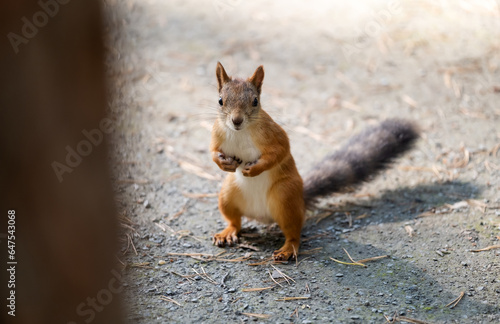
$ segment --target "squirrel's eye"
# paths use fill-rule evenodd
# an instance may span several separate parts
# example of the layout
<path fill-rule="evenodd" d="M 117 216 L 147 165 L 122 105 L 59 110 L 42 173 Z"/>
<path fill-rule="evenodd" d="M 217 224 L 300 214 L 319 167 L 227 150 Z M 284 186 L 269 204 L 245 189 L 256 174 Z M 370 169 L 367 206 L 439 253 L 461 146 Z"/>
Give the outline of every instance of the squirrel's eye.
<path fill-rule="evenodd" d="M 219 105 L 221 105 L 222 107 L 223 103 L 223 99 L 220 97 L 218 101 Z"/>
<path fill-rule="evenodd" d="M 258 104 L 258 99 L 256 98 L 255 97 L 252 103 L 252 104 L 255 108 Z"/>

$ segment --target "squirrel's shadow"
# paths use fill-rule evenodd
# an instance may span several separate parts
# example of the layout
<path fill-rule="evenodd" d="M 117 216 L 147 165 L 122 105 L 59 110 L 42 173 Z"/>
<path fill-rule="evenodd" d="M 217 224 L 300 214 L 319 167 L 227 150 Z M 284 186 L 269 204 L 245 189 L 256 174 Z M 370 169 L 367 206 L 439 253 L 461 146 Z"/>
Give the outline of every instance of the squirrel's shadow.
<path fill-rule="evenodd" d="M 381 196 L 377 197 L 363 198 L 355 198 L 354 195 L 345 194 L 337 197 L 338 202 L 328 209 L 334 213 L 333 216 L 341 216 L 339 217 L 329 217 L 322 221 L 318 222 L 318 217 L 313 216 L 308 218 L 304 230 L 305 233 L 312 229 L 327 227 L 332 221 L 338 223 L 339 219 L 343 222 L 346 222 L 346 212 L 348 212 L 357 223 L 362 226 L 368 223 L 385 223 L 415 219 L 419 215 L 431 209 L 432 208 L 454 203 L 472 198 L 482 191 L 481 189 L 467 182 L 448 182 L 440 184 L 432 184 L 420 185 L 413 187 L 404 187 L 393 190 L 384 191 Z M 321 210 L 321 206 L 317 209 Z"/>
<path fill-rule="evenodd" d="M 361 228 L 367 224 L 373 223 L 378 224 L 409 220 L 413 219 L 432 208 L 454 203 L 471 198 L 480 193 L 481 189 L 467 182 L 457 182 L 453 181 L 440 184 L 429 184 L 412 187 L 404 187 L 393 190 L 384 191 L 381 196 L 366 198 L 355 198 L 355 193 L 338 195 L 334 197 L 321 200 L 313 214 L 308 216 L 302 232 L 303 239 L 316 234 L 316 232 L 323 230 L 331 230 L 331 227 L 348 229 L 350 224 L 346 212 L 350 215 L 356 228 Z M 243 225 L 242 234 L 248 241 L 258 244 L 260 248 L 271 250 L 284 241 L 284 237 L 278 227 L 274 229 L 262 230 L 259 236 L 252 234 L 258 231 L 259 224 L 246 221 Z M 330 206 L 325 209 L 325 202 L 329 202 Z"/>
<path fill-rule="evenodd" d="M 310 218 L 304 228 L 301 252 L 319 247 L 322 249 L 311 255 L 299 256 L 299 261 L 312 256 L 310 262 L 327 262 L 334 272 L 322 280 L 323 287 L 335 287 L 339 285 L 347 287 L 356 287 L 356 294 L 366 294 L 371 303 L 389 304 L 391 310 L 410 310 L 422 317 L 427 312 L 437 320 L 462 320 L 465 314 L 497 314 L 500 310 L 499 306 L 479 302 L 469 298 L 462 302 L 467 311 L 453 313 L 444 305 L 458 297 L 457 291 L 469 289 L 466 287 L 444 287 L 424 270 L 415 265 L 413 256 L 384 259 L 369 264 L 368 269 L 357 266 L 349 266 L 339 265 L 329 260 L 328 256 L 347 258 L 341 248 L 345 246 L 354 259 L 358 259 L 373 256 L 390 255 L 394 248 L 388 245 L 385 249 L 377 248 L 366 242 L 366 244 L 340 239 L 338 233 L 342 233 L 342 229 L 348 230 L 349 226 L 345 212 L 339 212 L 315 224 L 318 219 Z M 355 223 L 357 229 L 370 224 L 378 224 L 413 220 L 422 213 L 432 208 L 469 199 L 480 193 L 481 189 L 466 182 L 449 182 L 442 184 L 433 184 L 402 188 L 385 192 L 379 197 L 359 199 L 346 195 L 338 196 L 332 199 L 342 201 L 333 208 L 348 209 L 352 216 L 368 215 Z M 284 239 L 283 235 L 278 235 L 278 230 L 261 230 L 260 237 L 250 235 L 244 239 L 255 244 L 267 253 L 282 245 Z M 333 273 L 347 271 L 342 277 L 338 277 Z M 251 226 L 250 231 L 257 230 Z M 346 203 L 344 197 L 349 197 Z M 294 262 L 289 263 L 292 267 Z"/>

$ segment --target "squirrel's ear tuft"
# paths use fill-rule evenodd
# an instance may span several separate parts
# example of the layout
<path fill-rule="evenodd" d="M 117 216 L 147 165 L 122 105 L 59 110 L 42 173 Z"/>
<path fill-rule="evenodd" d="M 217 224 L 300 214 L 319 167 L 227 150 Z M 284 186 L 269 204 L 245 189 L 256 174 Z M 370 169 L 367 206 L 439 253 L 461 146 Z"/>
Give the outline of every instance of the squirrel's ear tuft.
<path fill-rule="evenodd" d="M 262 65 L 258 67 L 254 73 L 248 80 L 250 82 L 256 87 L 259 94 L 261 93 L 261 89 L 264 77 L 264 69 Z"/>
<path fill-rule="evenodd" d="M 231 79 L 227 74 L 224 68 L 220 62 L 217 62 L 216 73 L 216 75 L 218 83 L 218 91 L 220 92 L 222 88 L 225 83 L 231 80 Z"/>

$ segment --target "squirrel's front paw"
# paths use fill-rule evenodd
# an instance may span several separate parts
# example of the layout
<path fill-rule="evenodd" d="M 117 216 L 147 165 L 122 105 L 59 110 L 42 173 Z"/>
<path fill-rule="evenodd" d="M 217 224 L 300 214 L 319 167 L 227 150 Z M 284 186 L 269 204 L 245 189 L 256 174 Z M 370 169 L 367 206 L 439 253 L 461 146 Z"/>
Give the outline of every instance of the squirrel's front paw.
<path fill-rule="evenodd" d="M 219 154 L 218 152 L 219 165 L 222 170 L 228 172 L 235 172 L 238 167 L 242 162 L 241 159 L 237 158 L 236 156 L 232 157 L 226 157 L 226 155 L 225 154 L 220 152 Z"/>
<path fill-rule="evenodd" d="M 246 163 L 244 168 L 242 171 L 243 176 L 252 177 L 259 175 L 262 171 L 258 168 L 256 166 L 258 160 L 254 160 L 256 161 Z"/>

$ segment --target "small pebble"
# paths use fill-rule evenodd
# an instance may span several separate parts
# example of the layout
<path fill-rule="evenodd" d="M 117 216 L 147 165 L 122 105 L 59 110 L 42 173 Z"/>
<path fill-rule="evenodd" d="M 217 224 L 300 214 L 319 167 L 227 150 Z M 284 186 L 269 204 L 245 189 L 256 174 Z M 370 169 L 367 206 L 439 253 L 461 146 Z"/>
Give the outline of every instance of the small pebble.
<path fill-rule="evenodd" d="M 273 279 L 276 279 L 283 278 L 283 275 L 279 272 L 277 270 L 273 270 L 272 274 L 271 275 Z"/>

